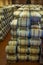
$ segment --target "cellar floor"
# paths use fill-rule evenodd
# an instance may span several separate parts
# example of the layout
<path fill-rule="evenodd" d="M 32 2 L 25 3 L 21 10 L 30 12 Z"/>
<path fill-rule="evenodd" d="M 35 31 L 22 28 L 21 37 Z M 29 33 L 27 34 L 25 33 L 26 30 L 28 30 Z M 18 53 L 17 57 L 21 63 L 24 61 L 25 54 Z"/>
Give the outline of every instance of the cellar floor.
<path fill-rule="evenodd" d="M 5 39 L 1 42 L 0 43 L 0 65 L 20 65 L 18 64 L 23 65 L 41 65 L 39 63 L 35 62 L 16 62 L 12 64 L 13 63 L 7 63 L 6 58 L 5 48 L 7 44 L 11 37 L 10 33 L 8 33 Z"/>

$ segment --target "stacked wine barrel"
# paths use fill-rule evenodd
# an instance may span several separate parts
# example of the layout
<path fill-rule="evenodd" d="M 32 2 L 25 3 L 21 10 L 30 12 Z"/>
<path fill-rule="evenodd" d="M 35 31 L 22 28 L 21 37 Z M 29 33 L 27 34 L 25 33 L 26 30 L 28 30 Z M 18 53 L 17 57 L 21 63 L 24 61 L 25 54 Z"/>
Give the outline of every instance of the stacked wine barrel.
<path fill-rule="evenodd" d="M 29 59 L 27 59 L 28 57 L 28 48 L 30 36 L 30 25 L 29 14 L 30 16 L 29 11 L 24 11 L 26 10 L 22 11 L 20 15 L 19 14 L 18 27 L 17 31 L 18 39 L 18 48 L 17 46 L 18 59 L 19 60 L 23 61 L 24 59 L 24 61 Z"/>
<path fill-rule="evenodd" d="M 41 24 L 40 22 L 41 26 L 41 41 L 42 39 L 41 48 L 40 59 L 40 63 L 43 64 L 43 9 L 39 12 L 41 15 Z"/>
<path fill-rule="evenodd" d="M 13 19 L 11 23 L 10 21 L 11 33 L 11 40 L 9 41 L 7 46 L 6 47 L 6 55 L 7 53 L 6 57 L 8 61 L 15 61 L 13 62 L 17 61 L 17 43 L 18 45 L 17 38 L 17 20 L 15 16 L 14 17 L 14 21 Z M 16 11 L 15 13 L 14 11 L 15 15 L 19 16 L 17 15 L 21 12 L 20 11 Z M 18 18 L 18 17 L 17 16 L 17 18 Z"/>
<path fill-rule="evenodd" d="M 39 11 L 43 8 L 42 7 L 41 5 L 24 5 L 16 11 L 14 13 L 14 20 L 10 23 L 11 31 L 11 37 L 10 41 L 9 41 L 7 46 L 6 47 L 6 54 L 8 55 L 6 55 L 8 62 L 9 60 L 12 61 L 12 60 L 15 61 L 13 60 L 18 61 L 16 60 L 21 61 L 40 61 L 42 48 L 43 48 L 41 45 L 43 43 L 41 38 L 43 37 L 43 33 L 41 32 L 43 32 L 42 27 L 42 23 L 41 19 L 42 15 L 41 16 L 42 12 Z M 9 46 L 10 46 L 10 47 L 9 48 Z M 15 48 L 15 49 L 14 50 L 14 48 Z M 42 61 L 43 61 L 43 60 L 42 59 Z"/>
<path fill-rule="evenodd" d="M 32 59 L 33 58 L 32 60 L 37 60 L 35 61 L 39 60 L 40 56 L 40 47 L 41 43 L 40 34 L 40 25 L 39 25 L 41 21 L 41 15 L 39 13 L 35 12 L 31 12 L 31 18 L 30 16 L 31 26 L 31 37 L 30 44 L 33 44 L 30 46 L 31 50 L 33 49 L 33 51 L 31 52 L 33 55 Z M 35 41 L 35 42 L 34 43 L 34 41 Z M 32 47 L 33 48 L 31 48 L 31 47 Z"/>

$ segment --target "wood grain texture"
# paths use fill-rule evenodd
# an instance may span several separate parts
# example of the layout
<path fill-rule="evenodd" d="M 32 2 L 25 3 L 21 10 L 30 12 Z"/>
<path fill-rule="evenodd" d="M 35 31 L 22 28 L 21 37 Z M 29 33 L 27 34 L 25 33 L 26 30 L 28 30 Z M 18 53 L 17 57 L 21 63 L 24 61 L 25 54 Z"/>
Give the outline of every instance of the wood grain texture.
<path fill-rule="evenodd" d="M 7 63 L 6 58 L 5 48 L 7 44 L 11 37 L 10 33 L 9 32 L 5 39 L 1 42 L 0 43 L 0 65 L 20 65 L 18 64 L 23 65 L 41 65 L 39 63 L 35 62 L 19 62 L 11 63 Z"/>

